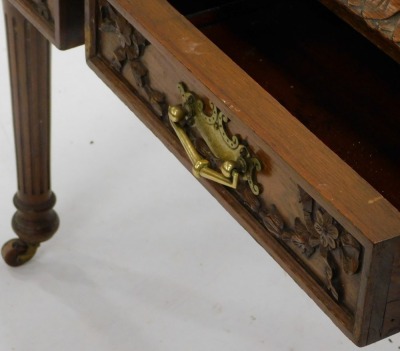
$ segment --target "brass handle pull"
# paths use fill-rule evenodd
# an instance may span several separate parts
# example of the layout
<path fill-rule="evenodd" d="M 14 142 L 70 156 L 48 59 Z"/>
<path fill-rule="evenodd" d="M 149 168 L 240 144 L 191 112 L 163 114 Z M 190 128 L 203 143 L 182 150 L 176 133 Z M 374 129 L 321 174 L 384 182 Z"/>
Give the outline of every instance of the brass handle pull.
<path fill-rule="evenodd" d="M 193 166 L 192 171 L 197 178 L 202 177 L 226 186 L 233 188 L 237 188 L 238 184 L 241 179 L 247 182 L 252 192 L 257 196 L 260 192 L 260 188 L 255 179 L 255 172 L 261 170 L 261 165 L 258 159 L 251 156 L 248 147 L 240 143 L 237 136 L 229 137 L 225 130 L 225 125 L 229 119 L 212 103 L 209 104 L 213 114 L 207 115 L 204 111 L 204 104 L 195 94 L 187 90 L 184 84 L 181 83 L 177 85 L 183 101 L 182 105 L 170 106 L 168 110 L 168 115 L 170 123 L 186 152 Z M 192 131 L 197 130 L 192 136 L 203 139 L 207 145 L 212 155 L 221 164 L 220 172 L 210 167 L 210 162 L 199 154 L 189 136 L 182 125 L 188 124 L 188 130 Z"/>
<path fill-rule="evenodd" d="M 180 106 L 170 106 L 168 110 L 168 115 L 172 126 L 187 154 L 193 166 L 192 171 L 197 178 L 202 177 L 226 186 L 233 188 L 237 188 L 239 174 L 235 167 L 235 163 L 231 161 L 225 161 L 221 167 L 221 173 L 218 172 L 209 167 L 209 161 L 205 159 L 198 153 L 189 137 L 184 130 L 179 124 L 185 117 L 185 110 Z"/>

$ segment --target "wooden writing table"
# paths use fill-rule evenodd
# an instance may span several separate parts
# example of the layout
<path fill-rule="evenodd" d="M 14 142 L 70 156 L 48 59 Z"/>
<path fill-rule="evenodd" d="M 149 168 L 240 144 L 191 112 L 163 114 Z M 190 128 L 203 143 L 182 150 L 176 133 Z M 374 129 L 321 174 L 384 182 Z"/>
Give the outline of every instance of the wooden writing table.
<path fill-rule="evenodd" d="M 51 238 L 58 228 L 59 220 L 54 210 L 55 198 L 50 185 L 50 42 L 64 50 L 85 42 L 88 64 L 111 89 L 121 98 L 263 247 L 267 250 L 346 335 L 359 346 L 366 345 L 398 332 L 400 327 L 400 207 L 399 68 L 396 62 L 400 60 L 400 2 L 396 0 L 379 1 L 329 0 L 299 2 L 294 0 L 274 1 L 199 0 L 191 2 L 175 0 L 86 0 L 4 0 L 9 51 L 18 175 L 18 191 L 14 200 L 17 211 L 11 224 L 18 237 L 4 245 L 2 252 L 7 264 L 18 266 L 32 258 L 40 243 Z M 84 6 L 86 15 L 84 32 Z"/>

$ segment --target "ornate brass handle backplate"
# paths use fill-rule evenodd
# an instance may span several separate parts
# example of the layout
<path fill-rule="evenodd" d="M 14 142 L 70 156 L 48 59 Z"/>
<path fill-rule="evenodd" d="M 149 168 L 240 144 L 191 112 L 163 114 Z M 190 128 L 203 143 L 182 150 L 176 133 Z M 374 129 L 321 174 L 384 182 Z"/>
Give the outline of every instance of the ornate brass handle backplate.
<path fill-rule="evenodd" d="M 187 90 L 184 84 L 180 83 L 178 86 L 182 99 L 182 104 L 174 106 L 170 106 L 168 112 L 170 122 L 186 152 L 193 166 L 193 174 L 197 177 L 203 177 L 223 185 L 233 188 L 237 188 L 239 180 L 241 179 L 247 182 L 252 192 L 256 195 L 260 194 L 260 187 L 255 180 L 255 172 L 261 170 L 261 164 L 257 158 L 251 156 L 248 147 L 240 143 L 238 136 L 229 137 L 225 130 L 225 125 L 229 120 L 212 102 L 210 105 L 212 111 L 211 115 L 207 115 L 204 111 L 204 103 L 193 93 Z M 184 129 L 189 129 L 194 133 L 204 140 L 214 157 L 222 163 L 219 172 L 210 166 L 211 162 L 204 158 L 196 149 L 190 137 Z"/>

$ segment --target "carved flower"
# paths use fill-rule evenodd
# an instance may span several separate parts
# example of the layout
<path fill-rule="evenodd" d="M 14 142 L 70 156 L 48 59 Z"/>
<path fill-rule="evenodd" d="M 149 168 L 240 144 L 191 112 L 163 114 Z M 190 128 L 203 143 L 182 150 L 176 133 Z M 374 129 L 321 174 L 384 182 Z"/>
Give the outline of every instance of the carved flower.
<path fill-rule="evenodd" d="M 316 214 L 316 220 L 314 223 L 314 227 L 319 236 L 320 244 L 322 247 L 334 250 L 336 247 L 336 240 L 339 236 L 339 232 L 337 228 L 333 223 L 333 219 L 327 212 L 323 213 L 319 209 Z"/>

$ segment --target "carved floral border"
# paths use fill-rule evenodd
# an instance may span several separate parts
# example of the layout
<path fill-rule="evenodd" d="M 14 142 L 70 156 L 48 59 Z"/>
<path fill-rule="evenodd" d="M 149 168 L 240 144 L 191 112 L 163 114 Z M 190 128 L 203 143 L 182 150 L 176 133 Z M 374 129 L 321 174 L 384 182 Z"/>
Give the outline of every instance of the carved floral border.
<path fill-rule="evenodd" d="M 303 218 L 296 218 L 293 224 L 287 223 L 274 205 L 269 209 L 263 204 L 262 200 L 256 197 L 245 189 L 237 192 L 237 195 L 245 206 L 257 217 L 271 235 L 277 239 L 283 244 L 293 244 L 297 252 L 292 252 L 296 255 L 303 255 L 307 260 L 314 256 L 319 256 L 323 261 L 325 265 L 324 269 L 325 277 L 324 286 L 336 301 L 341 302 L 345 293 L 340 277 L 343 273 L 350 276 L 358 274 L 360 271 L 362 258 L 362 247 L 358 241 L 332 216 L 307 193 L 303 189 L 299 187 L 299 198 L 303 211 Z M 335 252 L 339 253 L 340 259 L 339 265 L 334 258 Z M 289 251 L 293 251 L 291 248 L 286 245 Z"/>
<path fill-rule="evenodd" d="M 131 72 L 137 84 L 143 91 L 154 111 L 160 116 L 166 115 L 167 107 L 164 94 L 152 88 L 150 81 L 148 69 L 142 61 L 146 48 L 150 43 L 122 16 L 106 1 L 99 1 L 100 17 L 99 29 L 101 32 L 114 34 L 118 38 L 119 46 L 114 50 L 112 59 L 110 63 L 112 68 L 121 75 L 126 66 Z"/>
<path fill-rule="evenodd" d="M 342 227 L 338 221 L 334 218 L 302 189 L 299 187 L 299 200 L 303 209 L 303 218 L 296 218 L 293 224 L 286 222 L 275 206 L 267 207 L 258 196 L 254 195 L 248 187 L 241 181 L 237 190 L 231 190 L 242 204 L 250 210 L 254 217 L 262 223 L 267 232 L 281 242 L 286 248 L 295 255 L 303 255 L 307 260 L 316 255 L 321 257 L 325 265 L 324 270 L 325 280 L 324 287 L 336 301 L 340 302 L 345 294 L 340 279 L 341 274 L 354 275 L 359 273 L 361 264 L 362 247 L 355 238 Z M 161 117 L 167 116 L 167 105 L 165 99 L 165 95 L 151 87 L 148 71 L 142 60 L 146 47 L 151 44 L 105 0 L 99 0 L 100 17 L 99 30 L 105 33 L 112 33 L 118 37 L 119 46 L 114 50 L 110 64 L 113 70 L 120 74 L 125 68 L 130 69 L 138 86 L 142 88 L 153 110 Z M 210 161 L 211 166 L 218 167 L 219 162 L 202 139 L 188 130 L 188 133 L 200 154 Z M 339 266 L 333 256 L 338 251 L 340 258 Z M 295 251 L 287 244 L 291 244 L 296 248 Z"/>

